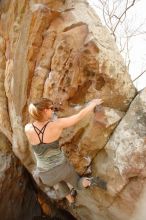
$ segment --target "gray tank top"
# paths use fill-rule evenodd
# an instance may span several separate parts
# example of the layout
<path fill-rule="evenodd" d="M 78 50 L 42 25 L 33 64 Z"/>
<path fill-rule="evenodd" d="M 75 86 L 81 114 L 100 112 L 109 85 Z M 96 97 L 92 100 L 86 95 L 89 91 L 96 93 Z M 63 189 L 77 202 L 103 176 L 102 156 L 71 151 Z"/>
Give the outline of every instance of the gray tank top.
<path fill-rule="evenodd" d="M 32 148 L 34 152 L 36 158 L 37 164 L 38 169 L 41 171 L 47 171 L 59 165 L 64 163 L 66 160 L 64 153 L 60 149 L 59 144 L 59 140 L 54 141 L 50 143 L 44 143 L 43 140 L 44 132 L 46 127 L 49 122 L 48 122 L 40 129 L 39 129 L 33 124 L 34 129 L 37 134 L 40 141 L 40 143 L 36 145 L 32 145 Z"/>

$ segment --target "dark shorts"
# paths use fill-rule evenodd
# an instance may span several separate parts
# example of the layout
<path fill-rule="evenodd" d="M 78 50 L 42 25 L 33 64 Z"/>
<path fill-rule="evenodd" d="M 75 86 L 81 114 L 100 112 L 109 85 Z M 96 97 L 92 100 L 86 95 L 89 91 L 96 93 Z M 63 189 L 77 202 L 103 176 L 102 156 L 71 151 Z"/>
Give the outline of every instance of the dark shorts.
<path fill-rule="evenodd" d="M 73 186 L 76 190 L 79 190 L 83 188 L 82 183 L 82 179 L 76 172 L 72 165 L 67 160 L 62 164 L 57 166 L 47 171 L 39 171 L 39 176 L 43 184 L 48 186 L 51 187 L 53 186 L 54 188 L 56 185 L 59 194 L 61 194 L 65 196 L 69 194 L 70 193 L 70 189 L 67 184 L 68 183 Z"/>

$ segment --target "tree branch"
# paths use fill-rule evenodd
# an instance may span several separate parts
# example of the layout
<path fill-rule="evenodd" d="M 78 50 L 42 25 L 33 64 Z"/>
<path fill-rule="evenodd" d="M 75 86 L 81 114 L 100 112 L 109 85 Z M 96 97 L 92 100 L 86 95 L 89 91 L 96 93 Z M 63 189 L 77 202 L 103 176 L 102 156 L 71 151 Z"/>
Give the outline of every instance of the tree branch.
<path fill-rule="evenodd" d="M 141 74 L 136 77 L 132 82 L 136 81 L 136 80 L 142 76 L 146 71 L 145 69 Z"/>
<path fill-rule="evenodd" d="M 134 5 L 136 1 L 137 0 L 133 0 L 131 4 L 131 6 L 130 4 L 127 8 L 128 1 L 126 2 L 126 6 L 125 10 L 118 19 L 118 21 L 114 28 L 114 32 L 115 32 L 117 27 L 121 20 L 124 15 L 126 16 L 127 11 L 133 6 L 134 6 Z"/>

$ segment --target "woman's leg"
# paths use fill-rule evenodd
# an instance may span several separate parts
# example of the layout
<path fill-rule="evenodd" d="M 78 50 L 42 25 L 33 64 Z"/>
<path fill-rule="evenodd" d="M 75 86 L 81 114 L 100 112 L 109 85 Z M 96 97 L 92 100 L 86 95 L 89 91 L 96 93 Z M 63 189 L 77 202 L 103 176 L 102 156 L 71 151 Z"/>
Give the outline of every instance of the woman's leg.
<path fill-rule="evenodd" d="M 84 177 L 80 178 L 81 183 L 84 188 L 88 187 L 89 185 L 90 187 L 91 182 L 89 181 L 87 177 Z"/>
<path fill-rule="evenodd" d="M 66 198 L 70 204 L 74 203 L 75 199 L 71 194 L 68 194 L 66 197 Z"/>
<path fill-rule="evenodd" d="M 64 179 L 64 181 L 70 184 L 77 190 L 79 190 L 87 187 L 90 186 L 90 182 L 87 177 L 80 177 L 77 173 L 72 165 L 68 162 L 66 165 L 65 172 L 66 170 L 66 175 Z"/>
<path fill-rule="evenodd" d="M 57 197 L 60 197 L 61 195 L 62 198 L 68 196 L 70 193 L 70 189 L 65 181 L 60 181 L 60 182 L 54 185 L 54 189 L 56 190 L 56 194 L 60 196 Z"/>
<path fill-rule="evenodd" d="M 79 190 L 85 188 L 89 186 L 97 186 L 102 189 L 107 190 L 107 182 L 102 179 L 99 177 L 89 177 L 91 178 L 85 177 L 80 177 L 76 172 L 72 165 L 68 163 L 66 169 L 67 173 L 66 171 L 66 176 L 64 180 L 65 181 L 70 183 L 75 189 Z"/>
<path fill-rule="evenodd" d="M 74 202 L 75 200 L 74 196 L 72 196 L 70 192 L 71 192 L 70 189 L 65 181 L 62 181 L 60 182 L 55 185 L 54 186 L 55 191 L 56 189 L 56 194 L 62 197 L 62 198 L 65 197 L 68 201 L 70 204 Z"/>

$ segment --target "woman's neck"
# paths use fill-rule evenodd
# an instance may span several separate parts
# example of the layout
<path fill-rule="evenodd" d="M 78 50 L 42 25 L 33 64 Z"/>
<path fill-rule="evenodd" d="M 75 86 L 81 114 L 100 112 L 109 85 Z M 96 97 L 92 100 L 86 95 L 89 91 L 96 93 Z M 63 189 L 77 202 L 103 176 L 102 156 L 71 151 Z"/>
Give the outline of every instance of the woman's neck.
<path fill-rule="evenodd" d="M 42 121 L 34 121 L 38 124 L 43 124 L 49 121 L 52 121 L 51 118 L 47 118 Z"/>

